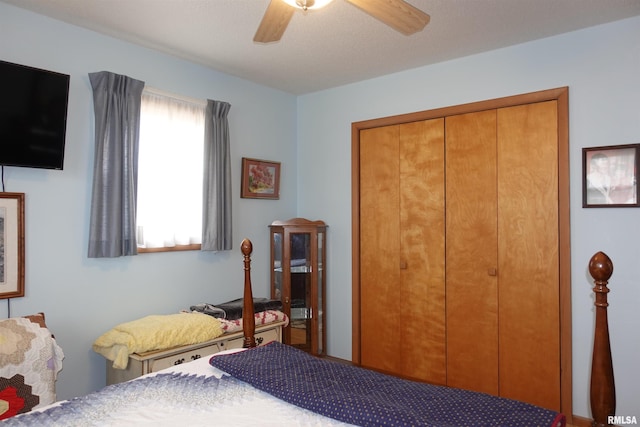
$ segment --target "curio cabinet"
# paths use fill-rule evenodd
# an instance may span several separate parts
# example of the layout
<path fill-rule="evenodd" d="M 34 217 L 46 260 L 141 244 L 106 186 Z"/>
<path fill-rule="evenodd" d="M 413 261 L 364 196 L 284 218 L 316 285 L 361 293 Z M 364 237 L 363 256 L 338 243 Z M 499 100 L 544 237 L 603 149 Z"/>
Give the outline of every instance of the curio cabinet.
<path fill-rule="evenodd" d="M 283 330 L 283 342 L 316 355 L 326 355 L 326 224 L 322 221 L 312 221 L 301 218 L 295 218 L 287 221 L 274 221 L 270 226 L 271 256 L 271 298 L 282 300 L 283 310 L 290 320 L 289 325 Z"/>

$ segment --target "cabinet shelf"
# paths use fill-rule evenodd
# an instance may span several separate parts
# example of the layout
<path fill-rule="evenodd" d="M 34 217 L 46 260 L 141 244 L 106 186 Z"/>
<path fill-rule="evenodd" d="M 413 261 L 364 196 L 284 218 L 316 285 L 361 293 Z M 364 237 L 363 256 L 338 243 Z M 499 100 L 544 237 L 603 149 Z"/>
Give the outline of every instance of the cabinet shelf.
<path fill-rule="evenodd" d="M 294 274 L 295 273 L 311 273 L 312 271 L 311 267 L 299 266 L 301 267 L 290 267 L 290 273 Z M 274 268 L 274 272 L 282 273 L 283 269 L 280 267 L 278 268 Z"/>

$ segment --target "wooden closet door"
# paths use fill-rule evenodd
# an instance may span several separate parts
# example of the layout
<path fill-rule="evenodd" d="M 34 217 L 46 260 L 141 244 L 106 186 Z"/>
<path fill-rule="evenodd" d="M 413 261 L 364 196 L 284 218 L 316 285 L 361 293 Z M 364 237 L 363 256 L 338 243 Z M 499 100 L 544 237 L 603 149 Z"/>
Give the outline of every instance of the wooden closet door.
<path fill-rule="evenodd" d="M 366 367 L 382 370 L 406 377 L 444 384 L 446 380 L 444 273 L 444 151 L 443 118 L 360 131 L 360 213 L 361 313 L 361 364 Z"/>
<path fill-rule="evenodd" d="M 354 195 L 353 203 L 354 271 L 354 361 L 404 376 L 412 376 L 410 365 L 419 363 L 404 351 L 404 342 L 430 341 L 431 348 L 441 348 L 436 344 L 440 331 L 435 309 L 424 327 L 438 332 L 426 340 L 416 329 L 403 332 L 410 319 L 401 315 L 415 309 L 407 300 L 421 301 L 420 294 L 406 298 L 405 284 L 438 274 L 437 263 L 445 259 L 445 371 L 446 384 L 518 399 L 571 414 L 571 306 L 568 111 L 567 87 L 352 124 Z M 416 192 L 432 197 L 431 190 L 414 190 L 403 195 L 401 174 L 412 175 L 432 168 L 446 178 L 446 184 L 433 180 L 432 188 L 445 185 L 445 257 L 439 255 L 441 241 L 419 226 L 414 235 L 424 234 L 422 247 L 418 239 L 402 234 L 403 224 L 419 224 L 419 209 L 435 217 L 435 199 L 423 205 Z M 419 135 L 413 135 L 409 123 L 429 121 L 436 117 L 445 119 L 445 174 L 419 158 L 419 153 L 402 155 L 401 141 L 420 140 Z M 363 147 L 380 126 L 395 138 L 390 142 L 383 134 L 373 138 L 381 142 L 373 152 Z M 381 181 L 388 175 L 399 179 L 397 193 Z M 423 252 L 417 263 L 428 270 L 413 272 L 413 255 Z M 437 292 L 431 289 L 425 308 L 438 301 Z M 435 234 L 440 227 L 433 217 L 424 223 L 433 225 Z M 380 151 L 387 143 L 397 151 Z M 422 350 L 432 358 L 429 347 Z M 406 265 L 406 270 L 396 268 L 398 264 Z"/>
<path fill-rule="evenodd" d="M 444 190 L 445 186 L 444 161 L 444 118 L 403 124 L 400 128 L 400 272 L 402 303 L 402 322 L 397 331 L 401 337 L 402 376 L 446 385 L 445 278 L 445 235 Z"/>
<path fill-rule="evenodd" d="M 446 323 L 447 345 L 447 385 L 498 395 L 498 294 L 497 225 L 496 114 L 495 110 L 446 117 Z"/>
<path fill-rule="evenodd" d="M 558 152 L 557 101 L 548 101 L 498 110 L 498 159 L 499 321 L 500 395 L 528 402 L 560 411 L 560 346 L 558 192 Z"/>
<path fill-rule="evenodd" d="M 360 215 L 361 311 L 361 366 L 392 372 L 401 372 L 401 361 L 397 354 L 401 344 L 401 337 L 397 330 L 401 323 L 402 300 L 399 296 L 400 271 L 398 267 L 400 250 L 399 228 L 399 125 L 362 130 L 360 134 Z"/>

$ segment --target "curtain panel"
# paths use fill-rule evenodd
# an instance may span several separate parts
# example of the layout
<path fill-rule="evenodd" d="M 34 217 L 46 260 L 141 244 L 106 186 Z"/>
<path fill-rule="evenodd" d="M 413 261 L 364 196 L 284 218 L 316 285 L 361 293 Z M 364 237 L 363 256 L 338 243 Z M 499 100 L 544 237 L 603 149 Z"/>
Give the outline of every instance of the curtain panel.
<path fill-rule="evenodd" d="M 229 128 L 227 116 L 231 106 L 226 102 L 208 100 L 205 115 L 204 173 L 203 178 L 203 219 L 201 251 L 219 251 L 232 249 L 232 213 L 230 143 Z"/>
<path fill-rule="evenodd" d="M 91 85 L 93 90 L 95 123 L 95 145 L 94 168 L 90 223 L 88 256 L 92 258 L 128 256 L 137 254 L 136 225 L 137 171 L 141 96 L 144 86 L 144 82 L 125 76 L 103 71 L 89 74 Z"/>

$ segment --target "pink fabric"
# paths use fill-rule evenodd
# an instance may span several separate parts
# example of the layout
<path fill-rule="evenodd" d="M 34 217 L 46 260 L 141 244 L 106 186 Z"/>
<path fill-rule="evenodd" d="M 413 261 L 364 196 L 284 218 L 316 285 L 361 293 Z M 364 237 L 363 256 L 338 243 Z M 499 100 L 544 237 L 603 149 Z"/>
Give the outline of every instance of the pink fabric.
<path fill-rule="evenodd" d="M 284 321 L 286 322 L 285 326 L 288 325 L 289 319 L 283 312 L 274 310 L 267 310 L 255 314 L 255 322 L 256 326 L 263 325 L 279 321 Z M 230 333 L 240 331 L 242 331 L 243 324 L 242 319 L 231 320 L 221 319 L 217 319 L 221 322 L 223 331 L 226 333 Z"/>

